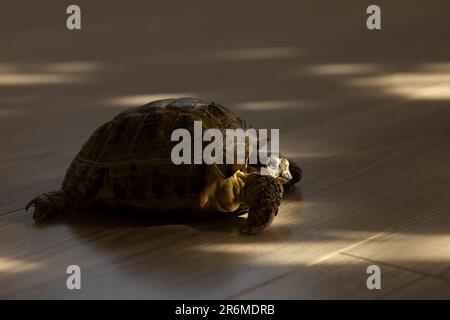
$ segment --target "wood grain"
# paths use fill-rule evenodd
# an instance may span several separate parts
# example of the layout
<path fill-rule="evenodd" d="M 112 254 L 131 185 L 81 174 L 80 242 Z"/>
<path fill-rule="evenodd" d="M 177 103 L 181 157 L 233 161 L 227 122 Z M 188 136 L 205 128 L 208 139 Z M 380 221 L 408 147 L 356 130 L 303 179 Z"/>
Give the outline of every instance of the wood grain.
<path fill-rule="evenodd" d="M 140 1 L 131 4 L 82 1 L 78 2 L 86 16 L 81 32 L 70 32 L 64 28 L 65 6 L 42 2 L 27 5 L 8 0 L 0 14 L 0 147 L 0 298 L 77 299 L 273 298 L 449 298 L 450 286 L 450 202 L 450 74 L 448 0 L 429 3 L 422 1 L 382 1 L 383 27 L 378 33 L 365 30 L 365 9 L 358 0 L 335 3 L 323 1 L 290 1 L 279 4 L 272 1 L 247 1 L 238 5 L 204 1 L 171 3 Z M 128 213 L 94 212 L 68 214 L 38 226 L 23 208 L 33 196 L 59 187 L 70 161 L 93 130 L 126 107 L 156 96 L 171 96 L 183 93 L 222 103 L 261 128 L 280 128 L 282 151 L 301 163 L 305 175 L 299 186 L 285 196 L 278 216 L 268 230 L 250 238 L 239 233 L 243 218 L 231 217 L 197 220 L 180 217 L 162 217 L 151 211 L 146 218 Z M 82 291 L 66 290 L 66 268 L 73 263 L 82 268 Z M 368 290 L 366 267 L 372 263 L 382 266 L 382 290 Z"/>

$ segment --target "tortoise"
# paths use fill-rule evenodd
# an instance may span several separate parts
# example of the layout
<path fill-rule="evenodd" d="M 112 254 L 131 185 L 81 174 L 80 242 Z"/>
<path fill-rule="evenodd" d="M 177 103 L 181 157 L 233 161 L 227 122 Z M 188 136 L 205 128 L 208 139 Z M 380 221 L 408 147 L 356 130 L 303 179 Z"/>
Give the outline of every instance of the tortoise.
<path fill-rule="evenodd" d="M 62 213 L 69 209 L 84 210 L 96 207 L 105 208 L 126 208 L 150 211 L 173 211 L 182 210 L 201 216 L 225 213 L 248 214 L 244 232 L 254 234 L 270 225 L 278 210 L 284 189 L 291 187 L 300 180 L 302 171 L 299 166 L 281 155 L 275 163 L 271 162 L 271 175 L 261 175 L 257 165 L 203 164 L 174 164 L 170 156 L 174 142 L 170 138 L 172 131 L 178 128 L 184 128 L 192 132 L 193 122 L 197 120 L 202 121 L 202 130 L 217 128 L 222 131 L 229 128 L 244 129 L 250 128 L 249 124 L 221 105 L 192 98 L 180 98 L 153 101 L 145 105 L 125 110 L 98 128 L 84 144 L 70 165 L 66 173 L 61 190 L 44 193 L 30 201 L 26 208 L 34 207 L 33 218 L 37 221 Z"/>

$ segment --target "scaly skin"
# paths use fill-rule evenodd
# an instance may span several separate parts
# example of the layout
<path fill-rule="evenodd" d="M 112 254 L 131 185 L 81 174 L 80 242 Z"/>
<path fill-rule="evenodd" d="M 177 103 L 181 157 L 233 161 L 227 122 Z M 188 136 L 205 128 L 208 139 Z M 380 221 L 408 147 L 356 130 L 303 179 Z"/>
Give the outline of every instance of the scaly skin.
<path fill-rule="evenodd" d="M 39 221 L 44 219 L 58 214 L 62 212 L 69 207 L 68 203 L 68 199 L 64 191 L 51 191 L 43 194 L 37 197 L 30 201 L 26 207 L 26 211 L 32 206 L 34 207 L 34 211 L 33 216 L 34 220 Z"/>
<path fill-rule="evenodd" d="M 247 206 L 249 210 L 246 229 L 244 231 L 250 234 L 255 234 L 270 225 L 275 215 L 277 214 L 283 193 L 283 188 L 280 182 L 275 178 L 268 176 L 256 174 L 249 174 L 237 171 L 231 178 L 218 181 L 209 186 L 202 195 L 200 201 L 200 205 L 202 209 L 208 211 L 233 212 L 243 205 Z"/>
<path fill-rule="evenodd" d="M 40 221 L 57 215 L 62 214 L 70 210 L 82 210 L 88 208 L 90 205 L 86 199 L 73 197 L 63 190 L 58 191 L 54 191 L 48 192 L 36 197 L 29 202 L 26 207 L 26 210 L 28 210 L 32 207 L 34 207 L 33 219 L 36 221 Z"/>

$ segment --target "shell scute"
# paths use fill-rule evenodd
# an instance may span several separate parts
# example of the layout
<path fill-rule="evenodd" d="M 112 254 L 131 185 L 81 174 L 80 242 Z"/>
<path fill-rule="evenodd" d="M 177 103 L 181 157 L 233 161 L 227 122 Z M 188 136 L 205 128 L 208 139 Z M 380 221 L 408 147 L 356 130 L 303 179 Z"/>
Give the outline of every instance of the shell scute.
<path fill-rule="evenodd" d="M 98 128 L 84 145 L 68 169 L 63 185 L 63 189 L 97 200 L 106 199 L 111 203 L 134 203 L 142 207 L 142 203 L 151 208 L 184 205 L 190 203 L 203 189 L 207 180 L 213 176 L 222 177 L 231 175 L 235 169 L 228 165 L 219 165 L 213 170 L 205 164 L 191 165 L 186 164 L 176 165 L 170 159 L 172 147 L 179 142 L 170 140 L 173 130 L 180 128 L 188 130 L 194 140 L 194 121 L 202 121 L 203 131 L 209 128 L 216 128 L 223 131 L 228 124 L 233 128 L 242 126 L 243 122 L 230 111 L 217 104 L 192 98 L 181 98 L 154 101 L 143 106 L 126 110 Z"/>

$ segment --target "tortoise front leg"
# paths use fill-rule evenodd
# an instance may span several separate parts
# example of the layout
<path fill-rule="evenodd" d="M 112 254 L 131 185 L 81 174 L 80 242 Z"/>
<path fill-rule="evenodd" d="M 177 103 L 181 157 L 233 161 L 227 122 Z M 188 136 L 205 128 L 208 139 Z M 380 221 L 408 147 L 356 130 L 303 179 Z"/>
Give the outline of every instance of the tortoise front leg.
<path fill-rule="evenodd" d="M 270 225 L 277 214 L 279 205 L 280 205 L 283 193 L 283 188 L 281 183 L 277 179 L 270 176 L 260 175 L 248 175 L 244 187 L 241 197 L 242 202 L 248 206 L 249 210 L 245 232 L 251 234 L 255 234 Z"/>
<path fill-rule="evenodd" d="M 249 174 L 237 171 L 232 177 L 216 182 L 206 189 L 201 196 L 200 205 L 203 210 L 219 212 L 235 212 L 242 204 L 249 209 L 247 221 L 247 225 L 244 231 L 250 234 L 255 234 L 270 225 L 275 215 L 277 214 L 283 193 L 283 189 L 281 184 L 277 179 L 270 176 L 255 174 Z"/>

